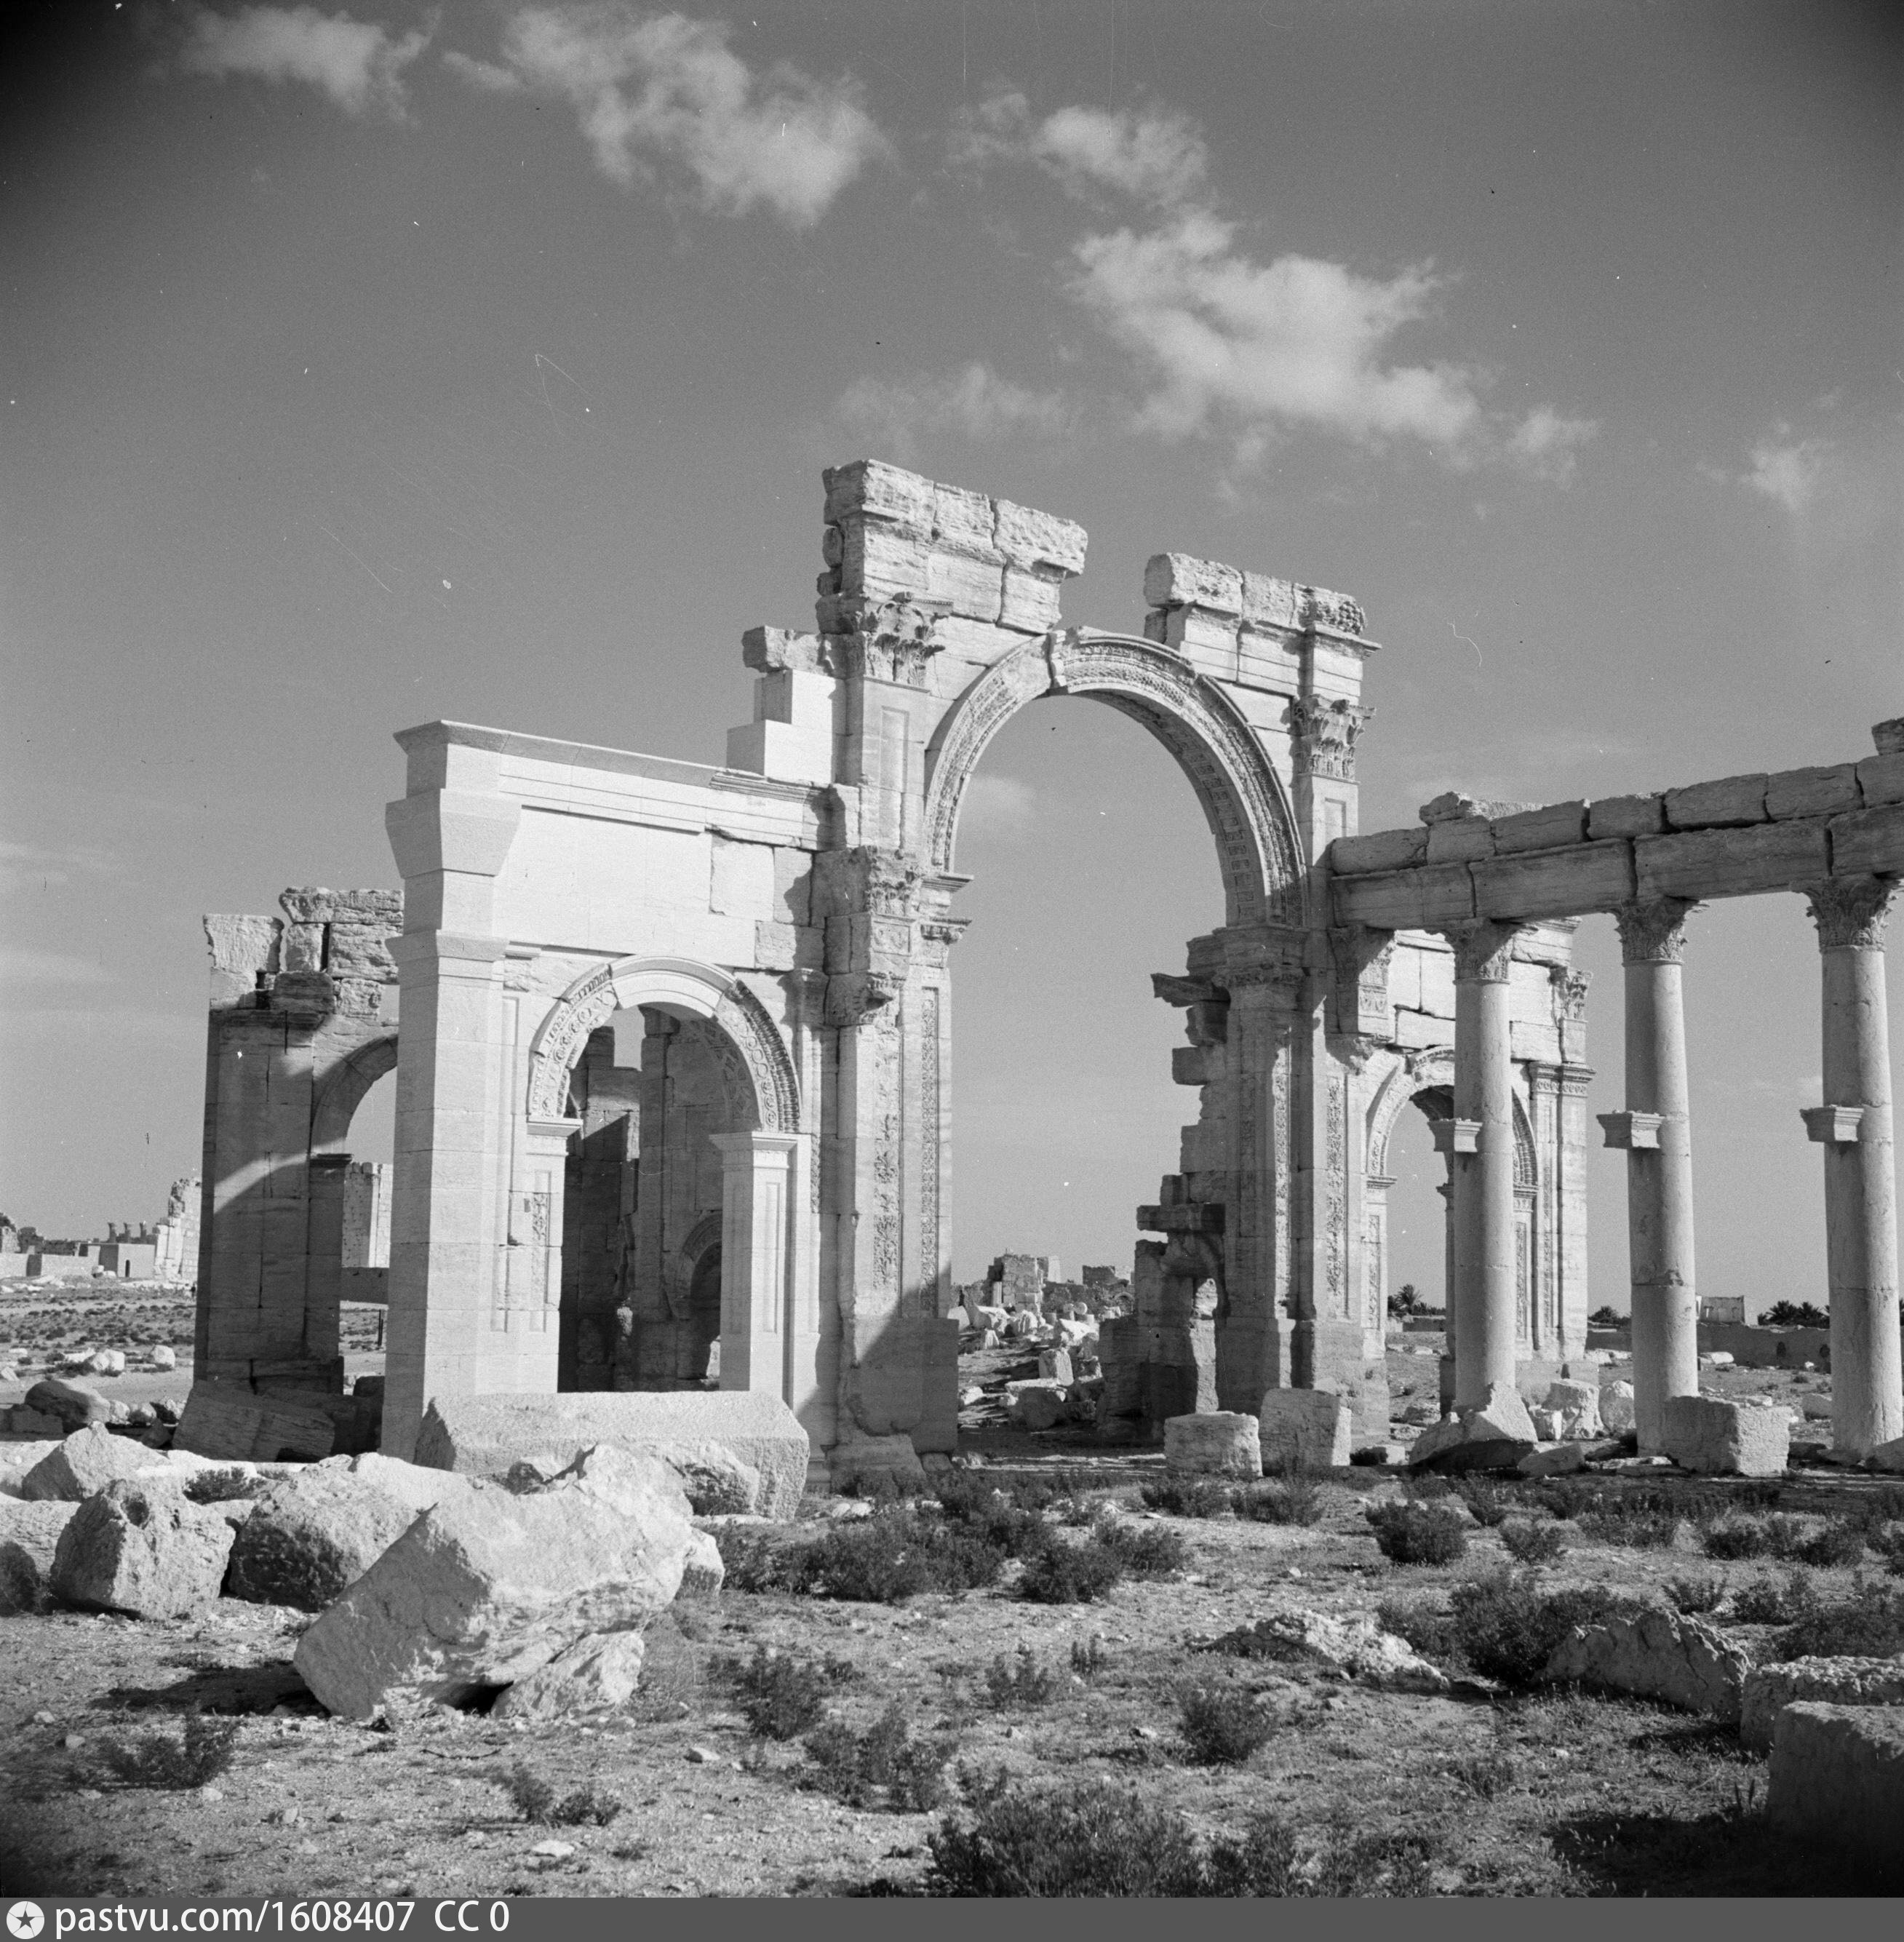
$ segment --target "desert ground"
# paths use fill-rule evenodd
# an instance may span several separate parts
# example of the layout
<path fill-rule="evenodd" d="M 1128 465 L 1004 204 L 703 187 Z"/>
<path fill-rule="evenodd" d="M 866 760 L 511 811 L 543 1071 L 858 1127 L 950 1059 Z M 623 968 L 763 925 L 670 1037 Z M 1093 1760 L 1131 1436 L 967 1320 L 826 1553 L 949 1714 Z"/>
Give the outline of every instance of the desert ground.
<path fill-rule="evenodd" d="M 1171 1855 L 1204 1868 L 1202 1893 L 1275 1891 L 1221 1884 L 1220 1855 L 1275 1851 L 1282 1892 L 1407 1895 L 1815 1895 L 1877 1888 L 1819 1844 L 1784 1838 L 1765 1818 L 1767 1760 L 1728 1724 L 1649 1702 L 1542 1683 L 1532 1636 L 1586 1596 L 1637 1592 L 1706 1617 L 1752 1657 L 1904 1649 L 1904 1590 L 1895 1577 L 1904 1486 L 1817 1467 L 1755 1481 L 1615 1473 L 1539 1484 L 1409 1480 L 1393 1469 L 1355 1468 L 1229 1491 L 1171 1491 L 1157 1452 L 1100 1450 L 1081 1428 L 1033 1434 L 1007 1426 L 994 1397 L 1033 1368 L 1009 1346 L 966 1358 L 961 1380 L 988 1395 L 965 1412 L 959 1466 L 920 1504 L 809 1499 L 794 1524 L 710 1519 L 728 1569 L 722 1590 L 679 1600 L 651 1629 L 640 1691 L 620 1716 L 592 1726 L 515 1725 L 473 1713 L 396 1708 L 368 1726 L 327 1717 L 289 1663 L 308 1613 L 223 1597 L 197 1617 L 158 1622 L 63 1611 L 0 1618 L 0 1785 L 9 1802 L 0 1867 L 6 1891 L 87 1895 L 828 1895 L 1003 1891 L 983 1834 L 1010 1823 L 1045 1857 L 1076 1848 L 1068 1893 L 1170 1892 Z M 62 1349 L 189 1342 L 188 1299 L 145 1290 L 55 1295 L 15 1290 L 0 1305 L 8 1403 Z M 1445 1690 L 1394 1689 L 1268 1637 L 1315 1616 L 1370 1619 L 1416 1649 Z M 194 1717 L 230 1739 L 208 1783 L 155 1784 L 124 1772 L 145 1735 L 180 1738 Z M 905 1562 L 957 1528 L 1014 1552 L 971 1588 L 906 1590 Z M 1431 1564 L 1385 1558 L 1367 1512 L 1410 1499 L 1459 1534 L 1462 1554 Z M 1115 1551 L 1122 1576 L 1070 1602 L 1038 1559 Z M 1390 1365 L 1398 1414 L 1434 1384 L 1433 1340 L 1396 1342 Z M 1827 1379 L 1803 1372 L 1715 1372 L 1794 1401 Z M 135 1373 L 99 1385 L 129 1399 L 162 1380 Z"/>

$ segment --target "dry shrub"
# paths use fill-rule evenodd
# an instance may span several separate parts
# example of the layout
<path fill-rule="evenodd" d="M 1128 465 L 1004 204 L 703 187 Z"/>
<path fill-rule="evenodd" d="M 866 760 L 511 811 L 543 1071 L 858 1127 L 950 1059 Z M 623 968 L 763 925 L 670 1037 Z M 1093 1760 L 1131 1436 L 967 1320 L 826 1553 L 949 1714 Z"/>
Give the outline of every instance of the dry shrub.
<path fill-rule="evenodd" d="M 494 1782 L 504 1790 L 526 1821 L 539 1824 L 609 1826 L 623 1812 L 625 1803 L 617 1797 L 598 1788 L 592 1782 L 558 1797 L 553 1786 L 520 1760 Z"/>
<path fill-rule="evenodd" d="M 819 1723 L 829 1695 L 858 1677 L 856 1669 L 841 1659 L 819 1662 L 758 1646 L 751 1661 L 727 1660 L 721 1668 L 735 1689 L 739 1708 L 755 1735 L 779 1741 L 792 1740 Z"/>
<path fill-rule="evenodd" d="M 1820 1602 L 1806 1572 L 1795 1568 L 1789 1572 L 1783 1584 L 1767 1576 L 1741 1588 L 1735 1597 L 1731 1616 L 1734 1622 L 1746 1625 L 1792 1625 L 1818 1610 Z"/>
<path fill-rule="evenodd" d="M 1511 1518 L 1498 1524 L 1498 1534 L 1505 1548 L 1518 1564 L 1530 1566 L 1552 1561 L 1562 1555 L 1566 1548 L 1563 1533 L 1559 1523 Z"/>
<path fill-rule="evenodd" d="M 1520 1500 L 1517 1494 L 1497 1484 L 1478 1477 L 1464 1476 L 1453 1481 L 1453 1492 L 1462 1500 L 1478 1524 L 1485 1527 L 1496 1527 L 1520 1507 Z"/>
<path fill-rule="evenodd" d="M 1727 1583 L 1723 1576 L 1713 1574 L 1700 1576 L 1675 1576 L 1667 1582 L 1665 1589 L 1668 1597 L 1677 1611 L 1685 1615 L 1700 1615 L 1714 1612 L 1726 1595 Z"/>
<path fill-rule="evenodd" d="M 943 1801 L 947 1789 L 944 1770 L 955 1747 L 950 1739 L 914 1738 L 903 1708 L 895 1702 L 865 1731 L 859 1733 L 843 1721 L 830 1720 L 809 1734 L 804 1744 L 813 1769 L 813 1782 L 857 1809 L 882 1806 L 895 1812 L 928 1812 Z"/>
<path fill-rule="evenodd" d="M 1176 1478 L 1167 1476 L 1144 1482 L 1140 1490 L 1141 1499 L 1146 1508 L 1171 1515 L 1199 1519 L 1214 1518 L 1228 1514 L 1232 1509 L 1233 1487 L 1211 1478 Z"/>
<path fill-rule="evenodd" d="M 1430 1505 L 1407 1502 L 1371 1506 L 1365 1514 L 1382 1555 L 1396 1564 L 1439 1565 L 1450 1563 L 1466 1555 L 1467 1533 L 1459 1518 L 1452 1512 Z"/>
<path fill-rule="evenodd" d="M 1107 1595 L 1124 1579 L 1125 1567 L 1116 1553 L 1091 1538 L 1082 1542 L 1055 1542 L 1028 1563 L 1019 1585 L 1021 1596 L 1033 1602 L 1055 1604 L 1094 1601 Z"/>
<path fill-rule="evenodd" d="M 1470 1581 L 1454 1587 L 1450 1597 L 1450 1639 L 1454 1649 L 1477 1673 L 1511 1686 L 1529 1686 L 1539 1681 L 1554 1650 L 1574 1627 L 1604 1621 L 1618 1609 L 1617 1600 L 1600 1588 L 1545 1591 L 1532 1578 L 1505 1573 L 1495 1577 Z"/>
<path fill-rule="evenodd" d="M 1296 1473 L 1268 1480 L 1259 1484 L 1237 1487 L 1232 1493 L 1235 1514 L 1244 1520 L 1284 1526 L 1312 1526 L 1320 1520 L 1326 1507 L 1317 1481 Z"/>
<path fill-rule="evenodd" d="M 114 1738 L 101 1744 L 100 1754 L 114 1777 L 128 1787 L 180 1790 L 195 1788 L 215 1780 L 230 1767 L 235 1753 L 240 1723 L 195 1712 L 185 1720 L 181 1740 L 162 1732 L 148 1733 L 130 1742 Z"/>
<path fill-rule="evenodd" d="M 791 1568 L 791 1588 L 808 1594 L 848 1601 L 896 1603 L 924 1592 L 960 1592 L 996 1582 L 1006 1561 L 1005 1551 L 954 1524 L 920 1518 L 908 1510 L 880 1511 L 857 1524 L 837 1527 L 800 1548 Z"/>
<path fill-rule="evenodd" d="M 1159 1579 L 1183 1567 L 1189 1560 L 1189 1545 L 1180 1533 L 1154 1525 L 1134 1524 L 1122 1520 L 1105 1517 L 1093 1525 L 1089 1541 L 1116 1557 L 1126 1576 L 1139 1579 Z"/>
<path fill-rule="evenodd" d="M 1211 1685 L 1189 1685 L 1180 1689 L 1178 1696 L 1181 1729 L 1188 1756 L 1193 1763 L 1208 1766 L 1241 1764 L 1251 1757 L 1274 1735 L 1275 1723 L 1247 1686 L 1226 1681 Z"/>
<path fill-rule="evenodd" d="M 995 1657 L 986 1674 L 987 1693 L 993 1706 L 1008 1710 L 1043 1706 L 1056 1696 L 1058 1677 L 1054 1669 L 1040 1664 L 1028 1646 L 1019 1646 L 1015 1659 L 1002 1654 Z"/>
<path fill-rule="evenodd" d="M 1827 1604 L 1820 1601 L 1808 1581 L 1803 1594 L 1811 1600 L 1810 1608 L 1794 1613 L 1789 1629 L 1778 1641 L 1778 1657 L 1786 1660 L 1808 1656 L 1857 1656 L 1890 1657 L 1904 1654 L 1904 1591 L 1893 1590 L 1877 1582 L 1860 1579 L 1850 1597 Z"/>

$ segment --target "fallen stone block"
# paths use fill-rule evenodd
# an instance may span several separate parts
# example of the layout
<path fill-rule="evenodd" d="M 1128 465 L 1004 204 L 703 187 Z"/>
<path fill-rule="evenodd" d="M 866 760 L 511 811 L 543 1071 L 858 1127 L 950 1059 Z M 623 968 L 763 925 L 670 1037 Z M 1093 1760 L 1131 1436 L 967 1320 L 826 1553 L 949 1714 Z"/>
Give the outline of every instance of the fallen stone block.
<path fill-rule="evenodd" d="M 961 1306 L 955 1306 L 947 1310 L 944 1319 L 955 1325 L 963 1334 L 972 1327 L 970 1319 L 966 1309 Z"/>
<path fill-rule="evenodd" d="M 59 1539 L 78 1507 L 66 1501 L 25 1502 L 10 1498 L 0 1502 L 0 1616 L 43 1611 L 53 1602 L 52 1573 Z"/>
<path fill-rule="evenodd" d="M 193 1384 L 175 1435 L 176 1447 L 212 1458 L 265 1461 L 318 1460 L 330 1456 L 335 1446 L 337 1425 L 332 1416 L 314 1399 L 256 1392 L 239 1385 L 196 1381 Z"/>
<path fill-rule="evenodd" d="M 1008 1390 L 1008 1409 L 1017 1426 L 1031 1432 L 1052 1429 L 1067 1418 L 1066 1393 L 1054 1383 L 1045 1381 L 1018 1385 Z"/>
<path fill-rule="evenodd" d="M 586 1636 L 543 1665 L 509 1686 L 492 1708 L 492 1717 L 509 1720 L 543 1720 L 589 1717 L 612 1711 L 624 1705 L 636 1689 L 644 1656 L 644 1638 L 638 1631 L 629 1630 Z"/>
<path fill-rule="evenodd" d="M 28 1500 L 81 1502 L 116 1479 L 133 1478 L 152 1465 L 152 1453 L 134 1440 L 112 1434 L 105 1426 L 95 1424 L 69 1435 L 21 1480 L 21 1495 Z"/>
<path fill-rule="evenodd" d="M 1596 1383 L 1563 1379 L 1550 1382 L 1544 1399 L 1544 1407 L 1563 1418 L 1563 1434 L 1587 1438 L 1596 1438 L 1604 1433 L 1600 1409 L 1600 1390 Z"/>
<path fill-rule="evenodd" d="M 710 1596 L 719 1591 L 724 1582 L 724 1563 L 713 1533 L 698 1528 L 693 1531 L 680 1588 L 678 1596 Z"/>
<path fill-rule="evenodd" d="M 631 1518 L 575 1481 L 561 1479 L 525 1496 L 491 1490 L 448 1499 L 423 1515 L 304 1634 L 294 1656 L 296 1668 L 313 1692 L 334 1714 L 366 1719 L 395 1692 L 452 1705 L 472 1704 L 531 1677 L 589 1637 L 635 1631 L 675 1597 L 695 1544 L 688 1520 L 652 1492 L 644 1515 Z"/>
<path fill-rule="evenodd" d="M 1904 1824 L 1904 1709 L 1800 1701 L 1784 1707 L 1777 1716 L 1767 1804 L 1768 1815 L 1774 1824 L 1834 1848 L 1850 1850 L 1882 1867 L 1896 1867 L 1899 1828 Z"/>
<path fill-rule="evenodd" d="M 1360 1681 L 1388 1690 L 1432 1694 L 1444 1693 L 1451 1688 L 1449 1677 L 1422 1656 L 1403 1639 L 1384 1630 L 1376 1619 L 1366 1615 L 1333 1616 L 1305 1609 L 1275 1614 L 1229 1636 L 1225 1645 L 1252 1657 L 1318 1663 L 1332 1667 Z"/>
<path fill-rule="evenodd" d="M 1217 1411 L 1170 1417 L 1165 1423 L 1165 1472 L 1171 1476 L 1203 1476 L 1247 1480 L 1260 1478 L 1263 1473 L 1260 1423 L 1257 1417 L 1238 1412 Z"/>
<path fill-rule="evenodd" d="M 118 1612 L 142 1618 L 178 1618 L 201 1611 L 218 1597 L 233 1540 L 232 1527 L 217 1512 L 201 1509 L 174 1489 L 152 1488 L 135 1480 L 113 1482 L 79 1506 L 59 1538 L 51 1585 L 58 1600 L 81 1608 Z"/>
<path fill-rule="evenodd" d="M 328 1458 L 314 1468 L 326 1473 L 340 1470 L 374 1487 L 417 1513 L 433 1508 L 448 1497 L 463 1494 L 476 1487 L 471 1479 L 451 1472 L 410 1463 L 374 1451 L 350 1456 Z"/>
<path fill-rule="evenodd" d="M 1538 1443 L 1533 1423 L 1518 1393 L 1508 1385 L 1495 1385 L 1488 1390 L 1480 1404 L 1459 1409 L 1454 1417 L 1428 1427 L 1415 1441 L 1410 1452 L 1410 1468 L 1452 1475 L 1477 1471 L 1512 1471 Z"/>
<path fill-rule="evenodd" d="M 256 1501 L 236 1533 L 225 1582 L 227 1594 L 245 1600 L 320 1612 L 360 1576 L 421 1513 L 350 1472 L 319 1465 L 296 1478 L 271 1485 Z"/>
<path fill-rule="evenodd" d="M 1278 1388 L 1264 1392 L 1258 1411 L 1261 1462 L 1264 1472 L 1270 1474 L 1339 1468 L 1349 1464 L 1355 1427 L 1354 1411 L 1345 1398 L 1330 1390 Z"/>
<path fill-rule="evenodd" d="M 1586 1447 L 1578 1441 L 1570 1441 L 1544 1444 L 1520 1458 L 1514 1467 L 1520 1475 L 1537 1478 L 1569 1474 L 1584 1469 L 1587 1460 Z"/>
<path fill-rule="evenodd" d="M 581 1392 L 556 1395 L 492 1395 L 433 1400 L 419 1433 L 414 1460 L 420 1466 L 500 1478 L 519 1459 L 529 1460 L 552 1475 L 565 1469 L 583 1450 L 601 1443 L 679 1466 L 691 1496 L 694 1468 L 707 1459 L 712 1445 L 759 1473 L 760 1487 L 752 1513 L 783 1521 L 794 1517 L 804 1488 L 809 1455 L 808 1438 L 790 1409 L 776 1397 L 760 1392 L 724 1391 L 709 1392 Z"/>
<path fill-rule="evenodd" d="M 1637 1426 L 1633 1388 L 1630 1382 L 1622 1380 L 1602 1385 L 1598 1400 L 1601 1421 L 1606 1431 L 1613 1435 L 1634 1429 Z"/>
<path fill-rule="evenodd" d="M 1070 1356 L 1067 1350 L 1061 1347 L 1042 1350 L 1037 1360 L 1039 1378 L 1053 1382 L 1061 1386 L 1067 1386 L 1074 1378 Z"/>
<path fill-rule="evenodd" d="M 1865 1461 L 1873 1469 L 1887 1474 L 1904 1474 L 1904 1436 L 1876 1446 L 1869 1453 Z"/>
<path fill-rule="evenodd" d="M 168 1345 L 158 1345 L 149 1349 L 148 1359 L 151 1367 L 158 1370 L 173 1370 L 177 1366 L 176 1352 Z"/>
<path fill-rule="evenodd" d="M 1841 1705 L 1904 1705 L 1904 1658 L 1817 1656 L 1751 1668 L 1745 1677 L 1740 1726 L 1741 1744 L 1762 1751 L 1774 1744 L 1777 1717 L 1783 1707 L 1799 1701 L 1821 1701 Z"/>
<path fill-rule="evenodd" d="M 1544 1675 L 1550 1681 L 1648 1698 L 1734 1724 L 1740 1720 L 1744 1677 L 1751 1665 L 1746 1653 L 1713 1626 L 1696 1617 L 1648 1604 L 1608 1620 L 1575 1628 L 1550 1656 Z"/>
<path fill-rule="evenodd" d="M 1789 1462 L 1790 1419 L 1783 1409 L 1753 1408 L 1703 1395 L 1667 1398 L 1662 1411 L 1661 1447 L 1681 1467 L 1701 1475 L 1782 1475 Z"/>
<path fill-rule="evenodd" d="M 51 1434 L 28 1441 L 0 1444 L 0 1497 L 18 1499 L 21 1496 L 24 1477 L 57 1447 L 66 1433 L 56 1423 Z"/>
<path fill-rule="evenodd" d="M 24 1406 L 55 1418 L 63 1425 L 63 1434 L 111 1420 L 112 1405 L 103 1395 L 87 1385 L 64 1377 L 48 1377 L 37 1382 L 26 1392 Z"/>

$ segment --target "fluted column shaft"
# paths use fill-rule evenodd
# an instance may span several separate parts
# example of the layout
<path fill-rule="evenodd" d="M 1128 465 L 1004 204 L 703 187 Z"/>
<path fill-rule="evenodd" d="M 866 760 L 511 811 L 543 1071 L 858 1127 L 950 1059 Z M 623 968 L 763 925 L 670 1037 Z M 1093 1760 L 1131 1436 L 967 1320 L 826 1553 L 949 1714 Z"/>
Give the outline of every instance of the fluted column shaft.
<path fill-rule="evenodd" d="M 1635 1414 L 1640 1450 L 1651 1453 L 1661 1448 L 1667 1398 L 1697 1394 L 1697 1322 L 1688 1083 L 1682 984 L 1685 920 L 1694 906 L 1684 899 L 1663 899 L 1632 905 L 1617 913 L 1624 968 L 1626 1111 L 1601 1116 L 1608 1145 L 1626 1152 Z"/>
<path fill-rule="evenodd" d="M 1517 1276 L 1514 1191 L 1515 1148 L 1513 1116 L 1510 976 L 1515 927 L 1484 921 L 1459 926 L 1449 933 L 1455 949 L 1456 976 L 1454 1119 L 1447 1123 L 1445 1147 L 1452 1154 L 1455 1251 L 1456 1407 L 1480 1404 L 1492 1386 L 1513 1387 L 1515 1378 Z"/>
<path fill-rule="evenodd" d="M 1809 1135 L 1824 1148 L 1835 1451 L 1855 1458 L 1904 1434 L 1904 1383 L 1900 1374 L 1896 1209 L 1883 939 L 1895 880 L 1854 877 L 1817 884 L 1808 893 L 1822 950 L 1823 1105 L 1804 1113 Z"/>

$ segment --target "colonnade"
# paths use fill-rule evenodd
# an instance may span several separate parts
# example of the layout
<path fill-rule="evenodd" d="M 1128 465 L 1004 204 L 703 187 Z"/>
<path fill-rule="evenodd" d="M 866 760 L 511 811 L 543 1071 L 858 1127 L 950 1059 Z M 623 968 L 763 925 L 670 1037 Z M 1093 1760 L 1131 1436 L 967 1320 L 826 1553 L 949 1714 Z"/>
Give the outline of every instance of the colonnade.
<path fill-rule="evenodd" d="M 1805 891 L 1821 947 L 1823 1103 L 1801 1113 L 1810 1138 L 1823 1146 L 1835 1452 L 1853 1460 L 1904 1434 L 1904 1382 L 1900 1377 L 1896 1197 L 1883 936 L 1896 878 L 1833 878 Z M 1666 897 L 1630 904 L 1616 911 L 1624 964 L 1625 1109 L 1600 1116 L 1608 1147 L 1626 1153 L 1634 1398 L 1640 1449 L 1659 1449 L 1667 1398 L 1698 1393 L 1696 1280 L 1688 1083 L 1682 984 L 1689 899 Z M 1491 1386 L 1514 1383 L 1515 1331 L 1514 1154 L 1508 982 L 1518 925 L 1477 919 L 1444 928 L 1456 959 L 1454 1116 L 1437 1126 L 1437 1142 L 1450 1158 L 1456 1407 L 1480 1404 Z"/>

